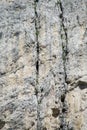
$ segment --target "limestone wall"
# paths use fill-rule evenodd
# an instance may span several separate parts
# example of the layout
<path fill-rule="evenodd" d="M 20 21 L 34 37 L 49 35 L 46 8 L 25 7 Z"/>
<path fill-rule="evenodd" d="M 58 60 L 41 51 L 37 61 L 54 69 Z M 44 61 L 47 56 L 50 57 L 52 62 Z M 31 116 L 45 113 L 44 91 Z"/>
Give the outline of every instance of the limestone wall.
<path fill-rule="evenodd" d="M 87 0 L 0 0 L 0 129 L 3 130 L 87 130 Z"/>

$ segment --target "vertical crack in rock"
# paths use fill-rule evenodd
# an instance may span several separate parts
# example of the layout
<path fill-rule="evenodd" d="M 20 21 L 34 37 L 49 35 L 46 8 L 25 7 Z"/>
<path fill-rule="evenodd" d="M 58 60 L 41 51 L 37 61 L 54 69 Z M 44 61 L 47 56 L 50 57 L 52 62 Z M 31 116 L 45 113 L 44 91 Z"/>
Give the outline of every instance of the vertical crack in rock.
<path fill-rule="evenodd" d="M 64 21 L 63 8 L 61 0 L 58 0 L 57 3 L 58 7 L 60 11 L 60 16 L 59 14 L 60 22 L 61 22 L 60 25 L 61 26 L 60 30 L 61 34 L 60 32 L 62 43 L 62 56 L 64 71 L 64 84 L 63 91 L 61 97 L 62 108 L 62 112 L 60 113 L 62 113 L 60 117 L 60 122 L 61 122 L 60 126 L 60 130 L 69 130 L 68 126 L 67 125 L 66 119 L 67 107 L 66 101 L 65 101 L 67 89 L 67 80 L 66 65 L 68 51 L 67 46 L 68 43 L 67 30 L 64 24 Z"/>
<path fill-rule="evenodd" d="M 34 4 L 35 18 L 35 24 L 36 38 L 36 83 L 35 92 L 37 99 L 37 130 L 40 130 L 40 117 L 39 104 L 39 93 L 38 95 L 39 91 L 38 87 L 39 83 L 39 43 L 38 39 L 39 33 L 39 25 L 40 23 L 38 14 L 37 9 L 37 5 L 39 1 L 40 0 L 34 0 Z"/>
<path fill-rule="evenodd" d="M 61 0 L 59 0 L 60 12 L 61 10 L 60 16 L 59 16 L 61 20 L 61 32 L 62 46 L 62 51 L 63 51 L 62 55 L 63 61 L 64 71 L 65 75 L 64 73 L 65 77 L 64 75 L 65 79 L 65 83 L 67 81 L 66 78 L 67 80 L 66 67 L 66 63 L 68 50 L 67 48 L 68 40 L 67 33 L 67 29 L 64 24 L 64 19 L 63 12 L 63 8 Z"/>
<path fill-rule="evenodd" d="M 36 56 L 37 54 L 36 61 L 36 81 L 38 85 L 39 72 L 39 44 L 38 40 L 39 30 L 39 19 L 37 11 L 36 7 L 37 9 L 37 5 L 38 1 L 36 0 L 34 0 L 34 3 L 35 7 L 34 6 L 35 14 L 35 24 L 36 38 L 36 54 L 37 52 Z"/>

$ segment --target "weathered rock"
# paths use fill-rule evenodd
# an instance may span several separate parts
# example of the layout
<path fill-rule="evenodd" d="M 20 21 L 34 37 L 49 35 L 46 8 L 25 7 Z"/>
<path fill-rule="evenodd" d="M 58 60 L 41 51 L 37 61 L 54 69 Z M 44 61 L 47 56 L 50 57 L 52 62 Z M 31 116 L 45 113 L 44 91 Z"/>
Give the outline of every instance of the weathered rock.
<path fill-rule="evenodd" d="M 87 128 L 87 71 L 87 8 L 87 4 L 86 0 L 75 0 L 71 1 L 67 0 L 29 0 L 1 0 L 0 3 L 0 129 L 3 130 L 86 130 Z"/>

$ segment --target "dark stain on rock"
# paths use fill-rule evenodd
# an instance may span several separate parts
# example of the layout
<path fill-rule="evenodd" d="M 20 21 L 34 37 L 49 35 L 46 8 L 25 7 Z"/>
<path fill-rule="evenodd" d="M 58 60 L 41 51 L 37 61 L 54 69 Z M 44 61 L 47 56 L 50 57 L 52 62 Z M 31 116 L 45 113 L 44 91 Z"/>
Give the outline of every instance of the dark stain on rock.
<path fill-rule="evenodd" d="M 57 108 L 52 108 L 52 116 L 56 118 L 57 118 L 60 112 L 61 111 Z"/>
<path fill-rule="evenodd" d="M 31 122 L 31 126 L 34 126 L 36 124 L 33 122 Z"/>
<path fill-rule="evenodd" d="M 6 129 L 8 130 L 12 130 L 12 128 L 8 128 L 10 129 Z"/>
<path fill-rule="evenodd" d="M 39 0 L 36 0 L 36 2 L 39 2 Z"/>
<path fill-rule="evenodd" d="M 87 89 L 87 82 L 80 81 L 79 80 L 78 85 L 81 90 L 86 89 Z"/>
<path fill-rule="evenodd" d="M 0 39 L 1 39 L 3 34 L 2 33 L 1 31 L 0 33 Z"/>
<path fill-rule="evenodd" d="M 61 95 L 61 102 L 64 102 L 65 100 L 65 95 L 63 95 L 65 94 Z"/>
<path fill-rule="evenodd" d="M 63 129 L 63 125 L 61 123 L 60 128 L 61 129 Z"/>
<path fill-rule="evenodd" d="M 0 72 L 0 77 L 5 75 L 7 73 L 5 72 Z"/>
<path fill-rule="evenodd" d="M 4 121 L 0 119 L 0 129 L 2 129 L 5 125 L 5 121 Z"/>
<path fill-rule="evenodd" d="M 46 126 L 45 128 L 44 126 L 43 130 L 47 130 Z"/>
<path fill-rule="evenodd" d="M 41 90 L 42 93 L 44 91 L 42 87 Z"/>
<path fill-rule="evenodd" d="M 17 36 L 15 37 L 19 36 L 20 32 L 18 31 L 14 33 L 14 36 Z"/>
<path fill-rule="evenodd" d="M 26 9 L 26 5 L 15 3 L 13 7 L 13 10 L 18 11 Z"/>
<path fill-rule="evenodd" d="M 55 104 L 58 104 L 58 101 L 55 101 Z"/>
<path fill-rule="evenodd" d="M 63 113 L 67 112 L 66 108 L 63 108 L 62 110 L 62 114 Z"/>

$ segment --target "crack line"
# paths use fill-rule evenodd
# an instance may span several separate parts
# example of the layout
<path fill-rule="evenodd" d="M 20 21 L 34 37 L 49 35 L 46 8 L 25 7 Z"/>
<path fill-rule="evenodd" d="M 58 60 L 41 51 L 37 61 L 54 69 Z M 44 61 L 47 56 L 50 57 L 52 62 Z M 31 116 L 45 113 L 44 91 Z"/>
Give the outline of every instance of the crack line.
<path fill-rule="evenodd" d="M 39 29 L 40 25 L 39 27 L 40 23 L 39 18 L 37 10 L 37 5 L 39 1 L 40 0 L 34 0 L 34 4 L 35 18 L 35 24 L 36 38 L 36 81 L 35 94 L 37 98 L 37 130 L 41 130 L 41 126 L 40 117 L 40 110 L 39 97 L 39 87 L 38 89 L 39 85 L 39 50 L 40 50 L 38 38 L 39 34 Z"/>
<path fill-rule="evenodd" d="M 63 10 L 64 12 L 61 0 L 58 0 L 57 3 L 58 8 L 60 12 L 59 16 L 61 24 L 60 22 L 60 25 L 61 29 L 60 27 L 60 33 L 62 44 L 62 56 L 64 71 L 64 85 L 63 89 L 64 89 L 61 95 L 62 110 L 60 117 L 60 122 L 61 122 L 60 126 L 60 130 L 69 130 L 68 126 L 67 125 L 66 117 L 67 111 L 68 107 L 67 109 L 67 104 L 65 100 L 66 96 L 67 88 L 67 79 L 66 64 L 67 58 L 68 50 L 67 46 L 68 42 L 67 30 L 64 23 L 64 14 Z"/>
<path fill-rule="evenodd" d="M 37 9 L 37 6 L 38 0 L 34 0 L 34 3 L 35 7 L 34 5 L 35 15 L 35 23 L 36 37 L 36 57 L 37 55 L 36 60 L 36 82 L 38 85 L 39 73 L 39 43 L 38 39 L 39 33 L 39 19 L 37 11 L 36 7 Z"/>

